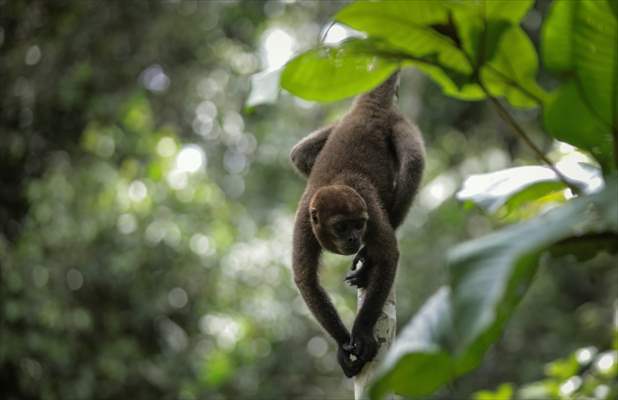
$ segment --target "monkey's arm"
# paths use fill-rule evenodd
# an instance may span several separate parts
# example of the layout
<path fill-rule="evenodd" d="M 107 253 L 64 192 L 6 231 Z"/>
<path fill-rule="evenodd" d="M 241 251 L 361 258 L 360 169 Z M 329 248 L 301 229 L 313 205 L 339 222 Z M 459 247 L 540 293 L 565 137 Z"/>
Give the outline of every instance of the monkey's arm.
<path fill-rule="evenodd" d="M 290 158 L 292 163 L 298 172 L 305 177 L 307 178 L 319 153 L 324 145 L 334 126 L 334 123 L 313 132 L 304 138 L 293 147 L 290 153 Z"/>
<path fill-rule="evenodd" d="M 373 334 L 374 327 L 381 313 L 392 286 L 395 278 L 399 253 L 394 229 L 388 221 L 388 217 L 374 196 L 364 196 L 368 206 L 369 217 L 368 230 L 366 236 L 366 249 L 367 265 L 362 267 L 367 269 L 368 275 L 365 299 L 356 317 L 352 330 L 351 337 L 354 353 L 363 364 L 369 361 L 375 356 L 378 347 Z"/>
<path fill-rule="evenodd" d="M 398 162 L 398 168 L 395 186 L 395 197 L 389 211 L 390 222 L 393 228 L 397 228 L 404 220 L 420 184 L 424 167 L 424 148 L 421 136 L 417 127 L 403 118 L 394 124 L 392 130 L 392 140 Z"/>
<path fill-rule="evenodd" d="M 334 338 L 338 345 L 338 361 L 347 377 L 351 377 L 359 373 L 364 363 L 350 359 L 351 352 L 350 335 L 326 293 L 319 283 L 318 274 L 318 268 L 321 248 L 312 231 L 309 218 L 308 201 L 301 201 L 296 218 L 293 239 L 293 269 L 295 282 L 305 302 L 314 316 L 325 330 Z"/>
<path fill-rule="evenodd" d="M 348 342 L 350 337 L 348 331 L 344 325 L 326 293 L 319 283 L 318 274 L 318 268 L 321 248 L 312 231 L 307 202 L 302 201 L 297 214 L 293 237 L 293 269 L 295 282 L 302 296 L 310 310 L 322 326 L 340 345 Z"/>

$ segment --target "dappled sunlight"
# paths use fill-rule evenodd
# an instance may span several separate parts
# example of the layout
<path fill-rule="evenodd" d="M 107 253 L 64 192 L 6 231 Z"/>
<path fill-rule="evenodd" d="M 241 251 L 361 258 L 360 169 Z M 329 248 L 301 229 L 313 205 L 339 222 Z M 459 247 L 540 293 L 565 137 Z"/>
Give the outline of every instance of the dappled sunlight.
<path fill-rule="evenodd" d="M 295 42 L 293 37 L 283 29 L 279 28 L 271 28 L 264 33 L 262 37 L 262 57 L 267 69 L 277 69 L 283 66 L 292 56 L 294 52 L 294 46 Z"/>
<path fill-rule="evenodd" d="M 450 174 L 441 174 L 423 187 L 418 195 L 418 201 L 420 206 L 428 210 L 432 210 L 438 207 L 456 191 L 457 180 Z"/>

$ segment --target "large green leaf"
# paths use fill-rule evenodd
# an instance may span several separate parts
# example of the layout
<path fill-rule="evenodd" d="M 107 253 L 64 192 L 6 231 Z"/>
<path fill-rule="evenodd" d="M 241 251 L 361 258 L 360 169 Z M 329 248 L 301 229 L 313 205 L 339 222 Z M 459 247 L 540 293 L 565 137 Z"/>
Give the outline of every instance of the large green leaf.
<path fill-rule="evenodd" d="M 531 6 L 531 1 L 479 1 L 464 2 L 465 7 L 453 8 L 453 14 L 463 49 L 475 69 L 479 71 L 479 77 L 492 96 L 505 97 L 508 102 L 517 107 L 535 107 L 542 103 L 545 96 L 544 92 L 536 82 L 538 63 L 536 51 L 531 41 L 518 24 Z"/>
<path fill-rule="evenodd" d="M 535 192 L 540 196 L 556 190 L 564 189 L 565 185 L 557 178 L 555 174 L 550 168 L 542 166 L 523 166 L 482 174 L 470 175 L 464 182 L 462 189 L 456 195 L 457 199 L 461 201 L 470 201 L 489 212 L 494 213 L 507 203 L 509 199 L 521 192 L 529 189 L 536 188 L 541 190 Z"/>
<path fill-rule="evenodd" d="M 478 100 L 485 97 L 479 86 L 471 82 L 472 67 L 466 56 L 457 44 L 456 31 L 449 18 L 449 3 L 442 0 L 421 0 L 413 2 L 414 7 L 406 1 L 368 2 L 356 2 L 347 6 L 337 13 L 335 19 L 353 28 L 367 33 L 371 36 L 381 38 L 415 58 L 426 61 L 407 63 L 416 67 L 440 85 L 447 95 L 466 100 Z"/>
<path fill-rule="evenodd" d="M 282 87 L 299 97 L 310 100 L 323 101 L 335 101 L 367 91 L 378 85 L 394 72 L 399 66 L 398 56 L 395 52 L 389 53 L 390 49 L 383 45 L 379 45 L 370 41 L 355 39 L 351 39 L 344 42 L 337 47 L 322 47 L 310 50 L 296 57 L 286 64 L 281 77 L 281 83 Z"/>
<path fill-rule="evenodd" d="M 514 308 L 523 296 L 538 266 L 541 254 L 568 239 L 599 235 L 613 237 L 618 241 L 618 178 L 612 177 L 606 181 L 606 186 L 601 192 L 575 199 L 532 220 L 514 225 L 485 237 L 459 245 L 449 253 L 450 290 L 442 289 L 428 301 L 418 314 L 405 328 L 387 354 L 384 362 L 379 370 L 371 393 L 374 398 L 379 398 L 391 391 L 410 396 L 426 396 L 451 380 L 477 366 L 490 345 L 497 339 Z"/>
<path fill-rule="evenodd" d="M 459 201 L 471 201 L 488 212 L 494 213 L 506 205 L 512 209 L 523 204 L 527 201 L 533 201 L 548 194 L 566 189 L 566 185 L 559 179 L 551 168 L 544 166 L 520 166 L 487 173 L 471 175 L 464 181 L 462 189 L 455 195 Z M 559 162 L 556 166 L 566 178 L 581 189 L 585 193 L 592 193 L 598 191 L 602 185 L 602 177 L 599 169 L 591 165 L 567 159 Z"/>
<path fill-rule="evenodd" d="M 577 80 L 571 80 L 551 94 L 544 110 L 543 118 L 545 127 L 555 138 L 588 151 L 598 160 L 605 170 L 611 169 L 612 157 L 612 136 L 608 126 L 603 123 L 584 100 L 579 89 Z"/>
<path fill-rule="evenodd" d="M 380 398 L 389 392 L 393 392 L 416 396 L 422 396 L 432 393 L 441 385 L 449 380 L 454 372 L 452 356 L 449 351 L 452 331 L 450 295 L 448 287 L 442 287 L 425 303 L 413 319 L 407 324 L 389 350 L 381 366 L 376 375 L 377 379 L 371 390 L 371 398 Z"/>
<path fill-rule="evenodd" d="M 508 21 L 512 23 L 519 23 L 527 13 L 532 6 L 534 2 L 533 0 L 455 0 L 449 2 L 454 10 L 462 11 L 489 19 L 500 19 Z"/>
<path fill-rule="evenodd" d="M 484 351 L 489 343 L 495 339 L 514 306 L 521 298 L 538 264 L 539 256 L 553 245 L 568 238 L 600 233 L 618 233 L 618 180 L 614 177 L 606 181 L 606 186 L 601 192 L 569 201 L 568 203 L 532 220 L 512 226 L 485 237 L 460 245 L 449 254 L 454 328 L 458 338 L 456 345 L 458 354 L 466 354 L 475 360 L 481 353 L 469 351 L 473 349 Z"/>
<path fill-rule="evenodd" d="M 542 30 L 542 35 L 541 48 L 545 67 L 551 70 L 560 71 L 571 69 L 573 65 L 573 59 L 571 41 L 572 43 L 572 33 L 571 26 L 576 4 L 568 1 L 555 1 L 552 6 L 545 24 Z"/>
<path fill-rule="evenodd" d="M 615 0 L 582 0 L 577 2 L 567 1 L 556 1 L 543 28 L 542 47 L 547 66 L 556 71 L 564 73 L 572 79 L 553 95 L 544 115 L 546 129 L 556 137 L 590 151 L 603 166 L 605 171 L 615 168 L 612 164 L 612 132 L 618 132 L 618 24 L 615 12 L 610 3 L 614 4 Z"/>
<path fill-rule="evenodd" d="M 356 2 L 344 8 L 336 14 L 335 19 L 356 29 L 367 33 L 372 36 L 383 38 L 412 55 L 420 57 L 435 54 L 439 63 L 452 69 L 464 73 L 472 73 L 472 68 L 465 55 L 457 46 L 455 39 L 441 33 L 434 28 L 438 25 L 446 26 L 449 22 L 449 9 L 443 2 L 431 0 L 420 0 L 414 2 L 412 7 L 410 2 L 395 1 L 379 2 Z"/>
<path fill-rule="evenodd" d="M 535 82 L 538 69 L 538 60 L 536 51 L 529 37 L 519 26 L 511 25 L 500 38 L 495 54 L 481 70 L 481 79 L 493 96 L 504 96 L 511 105 L 518 107 L 534 107 L 542 104 L 546 96 L 544 90 Z"/>

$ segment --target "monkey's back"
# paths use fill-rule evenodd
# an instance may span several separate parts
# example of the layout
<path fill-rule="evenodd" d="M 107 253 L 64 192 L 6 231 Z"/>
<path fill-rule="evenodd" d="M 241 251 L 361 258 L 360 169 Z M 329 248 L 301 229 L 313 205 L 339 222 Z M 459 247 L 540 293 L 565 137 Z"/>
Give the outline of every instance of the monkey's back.
<path fill-rule="evenodd" d="M 393 185 L 397 171 L 397 161 L 391 139 L 393 125 L 403 118 L 398 112 L 392 109 L 387 110 L 381 109 L 376 111 L 357 108 L 343 117 L 331 134 L 317 157 L 309 178 L 309 187 L 319 187 L 332 184 L 345 184 L 351 186 L 361 194 L 372 187 L 376 190 L 383 206 L 388 210 L 393 197 Z"/>

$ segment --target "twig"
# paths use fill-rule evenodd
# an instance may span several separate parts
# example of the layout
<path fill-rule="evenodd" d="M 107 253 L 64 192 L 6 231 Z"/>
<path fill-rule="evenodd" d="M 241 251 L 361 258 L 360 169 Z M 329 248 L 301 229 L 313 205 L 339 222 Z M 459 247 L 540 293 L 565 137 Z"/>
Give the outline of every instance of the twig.
<path fill-rule="evenodd" d="M 520 125 L 515 120 L 499 101 L 497 98 L 490 94 L 490 93 L 480 79 L 477 79 L 478 83 L 485 94 L 493 104 L 501 118 L 510 125 L 517 135 L 531 148 L 538 158 L 544 162 L 568 188 L 570 188 L 575 194 L 580 195 L 582 194 L 582 190 L 559 171 L 556 167 L 537 146 L 529 137 Z"/>

